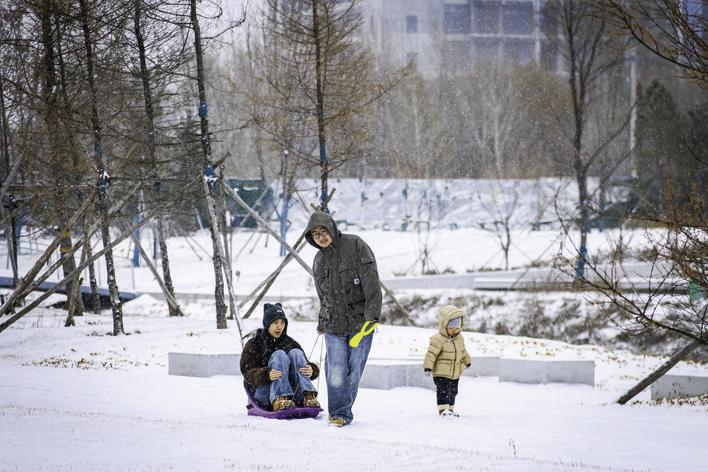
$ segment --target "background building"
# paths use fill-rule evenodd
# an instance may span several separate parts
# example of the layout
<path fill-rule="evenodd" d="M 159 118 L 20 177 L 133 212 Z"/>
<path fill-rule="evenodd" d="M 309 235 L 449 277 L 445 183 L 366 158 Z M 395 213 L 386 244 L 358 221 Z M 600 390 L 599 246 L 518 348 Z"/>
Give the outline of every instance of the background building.
<path fill-rule="evenodd" d="M 394 65 L 399 66 L 414 58 L 420 72 L 429 77 L 457 70 L 479 59 L 522 64 L 535 61 L 554 71 L 559 69 L 558 54 L 544 32 L 545 24 L 542 12 L 543 0 L 365 0 L 362 8 L 364 16 L 363 35 L 380 56 Z"/>

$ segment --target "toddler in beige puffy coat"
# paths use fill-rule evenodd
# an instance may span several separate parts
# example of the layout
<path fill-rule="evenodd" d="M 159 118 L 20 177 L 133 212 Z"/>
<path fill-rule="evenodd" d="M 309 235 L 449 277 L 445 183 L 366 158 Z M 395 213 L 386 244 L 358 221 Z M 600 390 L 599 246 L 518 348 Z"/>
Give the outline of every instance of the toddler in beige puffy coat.
<path fill-rule="evenodd" d="M 459 307 L 448 305 L 441 308 L 439 312 L 439 331 L 431 337 L 429 347 L 423 365 L 426 375 L 432 375 L 436 386 L 438 411 L 441 416 L 459 416 L 454 410 L 455 399 L 457 395 L 459 379 L 465 368 L 471 364 L 471 358 L 465 349 L 464 338 L 460 335 L 463 324 L 464 313 Z"/>

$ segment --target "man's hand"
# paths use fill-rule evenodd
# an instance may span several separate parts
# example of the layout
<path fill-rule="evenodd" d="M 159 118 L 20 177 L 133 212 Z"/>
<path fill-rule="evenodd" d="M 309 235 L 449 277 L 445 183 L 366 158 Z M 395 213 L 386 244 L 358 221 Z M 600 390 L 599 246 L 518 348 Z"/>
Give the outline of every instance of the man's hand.
<path fill-rule="evenodd" d="M 308 364 L 308 365 L 304 367 L 299 369 L 299 372 L 309 378 L 313 375 L 313 370 L 312 366 Z"/>
<path fill-rule="evenodd" d="M 431 369 L 424 369 L 424 374 L 426 377 L 430 377 L 432 374 Z"/>
<path fill-rule="evenodd" d="M 279 379 L 283 376 L 283 372 L 275 369 L 270 369 L 269 372 L 269 378 L 271 382 Z"/>

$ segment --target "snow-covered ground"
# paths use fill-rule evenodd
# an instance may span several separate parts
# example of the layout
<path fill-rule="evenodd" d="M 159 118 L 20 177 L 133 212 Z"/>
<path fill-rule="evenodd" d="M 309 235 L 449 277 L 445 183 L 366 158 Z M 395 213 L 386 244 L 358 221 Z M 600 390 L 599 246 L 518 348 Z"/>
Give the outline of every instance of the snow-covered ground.
<path fill-rule="evenodd" d="M 469 470 L 511 471 L 630 470 L 699 471 L 708 463 L 708 410 L 705 401 L 655 404 L 644 391 L 631 406 L 616 406 L 613 400 L 665 359 L 589 345 L 572 345 L 557 341 L 467 332 L 463 333 L 471 354 L 540 359 L 587 359 L 596 361 L 596 386 L 528 385 L 500 382 L 495 378 L 463 378 L 457 408 L 463 417 L 451 420 L 437 417 L 434 392 L 410 387 L 383 391 L 361 389 L 355 409 L 355 423 L 343 429 L 327 428 L 325 414 L 316 420 L 281 422 L 246 416 L 241 376 L 224 376 L 202 379 L 167 376 L 167 352 L 238 353 L 240 346 L 234 321 L 227 330 L 215 330 L 209 234 L 201 232 L 189 238 L 171 238 L 168 242 L 177 292 L 194 295 L 180 299 L 185 318 L 168 319 L 164 303 L 146 294 L 124 306 L 126 336 L 112 337 L 110 311 L 78 318 L 75 328 L 63 328 L 64 312 L 48 307 L 64 297 L 56 296 L 0 334 L 0 471 L 206 471 L 237 470 L 330 471 L 403 469 L 409 471 Z M 503 268 L 502 254 L 492 233 L 473 228 L 399 232 L 380 229 L 355 231 L 373 246 L 383 278 L 422 274 L 421 254 L 427 247 L 428 269 L 458 273 Z M 304 269 L 291 262 L 277 281 L 267 299 L 281 301 L 294 318 L 288 330 L 319 363 L 321 345 L 316 346 L 314 288 Z M 249 292 L 280 264 L 275 241 L 261 234 L 243 231 L 232 237 L 237 295 Z M 421 327 L 381 326 L 370 355 L 372 359 L 420 359 L 428 343 L 435 312 L 435 304 L 415 313 Z M 533 231 L 521 227 L 515 231 L 510 257 L 510 267 L 547 266 L 562 249 L 558 230 Z M 116 250 L 120 290 L 159 293 L 147 268 L 130 268 L 128 242 Z M 484 307 L 487 322 L 515 319 L 524 303 L 512 303 L 517 294 L 494 292 L 511 303 Z M 470 295 L 462 291 L 439 289 L 408 293 L 442 301 Z M 617 231 L 591 234 L 591 251 L 607 251 Z M 628 251 L 645 247 L 645 231 L 637 230 L 623 233 Z M 680 363 L 673 371 L 708 374 L 706 365 Z M 23 274 L 37 257 L 26 250 L 19 263 Z M 260 326 L 259 310 L 243 324 L 245 332 Z M 546 293 L 538 296 L 545 299 L 581 298 L 581 294 Z M 293 244 L 301 228 L 295 223 L 287 239 Z M 311 262 L 315 251 L 307 246 L 300 255 Z M 144 244 L 150 248 L 150 232 L 144 231 Z M 325 381 L 318 385 L 326 404 Z"/>
<path fill-rule="evenodd" d="M 662 360 L 591 346 L 575 346 L 555 341 L 464 333 L 471 354 L 550 359 L 594 359 L 596 364 L 596 387 L 564 385 L 528 385 L 500 382 L 495 378 L 463 378 L 458 399 L 459 420 L 438 418 L 433 391 L 404 387 L 387 391 L 362 389 L 355 408 L 356 422 L 342 430 L 326 426 L 326 414 L 317 419 L 282 422 L 245 416 L 245 395 L 238 375 L 202 379 L 167 376 L 167 352 L 176 351 L 219 353 L 240 351 L 235 326 L 217 332 L 210 303 L 195 303 L 185 306 L 186 318 L 167 319 L 161 302 L 145 297 L 124 306 L 129 336 L 112 337 L 110 315 L 79 317 L 76 328 L 63 328 L 63 313 L 50 309 L 37 310 L 2 334 L 0 349 L 0 438 L 3 471 L 108 471 L 281 470 L 285 471 L 384 470 L 399 468 L 412 471 L 461 470 L 521 471 L 602 470 L 703 471 L 708 457 L 705 446 L 708 411 L 705 404 L 654 404 L 644 392 L 635 404 L 621 407 L 612 403 L 620 393 Z M 431 329 L 383 326 L 377 334 L 370 358 L 410 358 L 422 355 Z M 319 362 L 320 350 L 313 322 L 291 322 L 289 331 Z M 680 364 L 676 371 L 708 373 L 704 366 Z M 245 320 L 246 330 L 259 326 L 259 319 Z M 326 399 L 325 381 L 318 383 L 322 400 Z"/>

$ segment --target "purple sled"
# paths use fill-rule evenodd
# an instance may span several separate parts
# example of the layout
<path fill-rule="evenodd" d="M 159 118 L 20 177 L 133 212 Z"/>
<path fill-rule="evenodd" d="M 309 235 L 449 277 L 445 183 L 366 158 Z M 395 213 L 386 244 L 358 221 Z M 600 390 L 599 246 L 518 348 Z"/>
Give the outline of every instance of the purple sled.
<path fill-rule="evenodd" d="M 248 402 L 246 407 L 248 416 L 258 416 L 273 419 L 285 420 L 290 419 L 315 418 L 322 412 L 322 408 L 300 407 L 277 411 L 268 410 L 261 407 L 253 397 L 253 393 L 250 387 L 244 382 L 244 387 L 247 394 Z"/>

